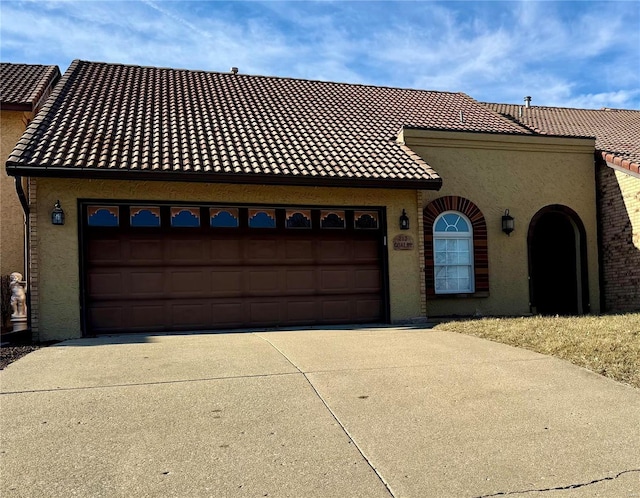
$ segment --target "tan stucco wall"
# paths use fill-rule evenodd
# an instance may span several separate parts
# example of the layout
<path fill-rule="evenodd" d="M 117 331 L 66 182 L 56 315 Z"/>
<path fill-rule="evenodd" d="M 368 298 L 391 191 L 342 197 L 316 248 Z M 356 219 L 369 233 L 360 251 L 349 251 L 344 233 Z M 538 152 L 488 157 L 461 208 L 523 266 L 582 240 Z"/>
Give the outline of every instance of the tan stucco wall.
<path fill-rule="evenodd" d="M 1 163 L 0 182 L 0 275 L 6 275 L 13 271 L 18 271 L 24 273 L 24 215 L 16 193 L 14 178 L 7 175 L 5 167 L 6 161 L 25 129 L 25 113 L 16 111 L 1 111 L 0 116 L 0 159 Z"/>
<path fill-rule="evenodd" d="M 388 248 L 391 321 L 396 322 L 420 317 L 420 279 L 418 249 L 418 218 L 417 192 L 412 190 L 346 189 L 339 188 L 253 186 L 188 183 L 140 182 L 45 179 L 37 179 L 37 208 L 38 274 L 33 277 L 38 279 L 38 338 L 44 340 L 77 337 L 81 335 L 80 316 L 80 282 L 77 199 L 109 199 L 204 202 L 231 202 L 263 204 L 290 204 L 340 206 L 385 206 L 387 210 L 387 235 L 389 240 L 399 233 L 398 220 L 404 207 L 411 218 L 411 230 L 401 232 L 411 235 L 417 243 L 412 251 L 398 251 Z M 58 198 L 65 212 L 66 221 L 64 226 L 52 226 L 50 220 L 51 209 Z"/>
<path fill-rule="evenodd" d="M 443 177 L 443 188 L 437 192 L 423 192 L 424 206 L 438 197 L 452 195 L 464 197 L 475 203 L 482 212 L 487 223 L 490 290 L 489 298 L 428 299 L 427 314 L 431 316 L 466 315 L 522 315 L 530 312 L 529 301 L 527 233 L 532 218 L 540 209 L 551 204 L 561 204 L 569 207 L 577 213 L 586 228 L 589 286 L 589 299 L 592 312 L 599 312 L 599 307 L 595 172 L 593 140 L 540 138 L 524 139 L 519 137 L 461 134 L 412 131 L 404 136 L 406 143 L 426 160 Z M 515 219 L 516 229 L 508 238 L 501 230 L 501 218 L 506 208 Z"/>
<path fill-rule="evenodd" d="M 24 214 L 16 192 L 14 178 L 7 175 L 5 165 L 8 157 L 19 139 L 26 128 L 26 123 L 31 115 L 16 111 L 0 111 L 0 275 L 5 276 L 16 271 L 25 275 L 24 258 Z M 1 325 L 2 331 L 11 330 L 7 316 L 4 316 L 5 321 Z M 0 292 L 4 298 L 10 291 L 3 286 Z"/>

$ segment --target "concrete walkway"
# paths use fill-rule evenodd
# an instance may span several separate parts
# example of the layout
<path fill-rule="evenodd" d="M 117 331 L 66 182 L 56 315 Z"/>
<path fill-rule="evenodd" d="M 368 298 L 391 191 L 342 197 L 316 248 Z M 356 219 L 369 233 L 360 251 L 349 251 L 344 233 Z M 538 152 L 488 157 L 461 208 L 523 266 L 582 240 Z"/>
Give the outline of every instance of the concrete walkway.
<path fill-rule="evenodd" d="M 1 393 L 1 497 L 404 497 L 568 496 L 640 497 L 640 392 L 556 359 L 467 336 L 424 328 L 372 328 L 187 335 L 133 335 L 69 341 L 31 353 L 0 373 Z"/>

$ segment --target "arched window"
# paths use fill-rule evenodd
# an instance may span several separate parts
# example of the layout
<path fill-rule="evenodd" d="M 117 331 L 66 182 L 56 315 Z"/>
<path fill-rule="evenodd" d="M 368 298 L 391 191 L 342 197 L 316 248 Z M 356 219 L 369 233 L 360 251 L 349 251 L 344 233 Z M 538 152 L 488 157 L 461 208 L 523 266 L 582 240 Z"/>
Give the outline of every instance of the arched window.
<path fill-rule="evenodd" d="M 460 212 L 448 211 L 438 216 L 433 226 L 434 285 L 436 294 L 467 293 L 474 293 L 473 262 L 473 234 L 470 221 Z"/>
<path fill-rule="evenodd" d="M 434 200 L 425 207 L 423 214 L 425 278 L 426 295 L 431 298 L 446 297 L 454 294 L 484 297 L 489 296 L 489 281 L 486 221 L 480 209 L 470 200 L 456 196 L 444 196 Z M 468 263 L 465 262 L 467 253 L 470 259 Z M 471 275 L 467 281 L 468 271 Z M 468 253 L 466 248 L 468 243 Z"/>

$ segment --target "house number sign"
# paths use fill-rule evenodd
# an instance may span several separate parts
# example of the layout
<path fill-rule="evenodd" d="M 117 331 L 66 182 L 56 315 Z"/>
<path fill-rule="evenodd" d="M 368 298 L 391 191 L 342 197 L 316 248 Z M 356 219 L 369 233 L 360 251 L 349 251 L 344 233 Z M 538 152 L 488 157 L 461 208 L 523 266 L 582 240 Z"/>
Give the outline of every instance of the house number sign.
<path fill-rule="evenodd" d="M 408 235 L 396 235 L 393 239 L 393 250 L 414 250 L 414 241 L 412 236 Z"/>

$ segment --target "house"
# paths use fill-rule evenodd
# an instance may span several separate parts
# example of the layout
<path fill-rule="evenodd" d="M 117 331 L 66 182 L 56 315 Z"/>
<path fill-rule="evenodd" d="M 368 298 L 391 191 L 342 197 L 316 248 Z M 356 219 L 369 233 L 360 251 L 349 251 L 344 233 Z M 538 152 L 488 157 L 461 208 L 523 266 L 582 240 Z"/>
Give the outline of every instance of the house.
<path fill-rule="evenodd" d="M 41 340 L 116 332 L 198 330 L 222 328 L 300 326 L 372 322 L 419 322 L 428 316 L 598 312 L 600 304 L 594 137 L 542 134 L 462 94 L 223 73 L 97 63 L 74 60 L 7 160 L 6 171 L 28 185 L 29 203 L 31 322 L 35 337 Z"/>
<path fill-rule="evenodd" d="M 600 249 L 601 310 L 609 312 L 628 312 L 640 310 L 640 111 L 603 108 L 598 110 L 544 107 L 527 105 L 522 106 L 499 104 L 485 104 L 490 108 L 516 121 L 541 134 L 560 134 L 570 136 L 592 136 L 596 138 L 595 158 L 597 179 L 597 190 Z"/>
<path fill-rule="evenodd" d="M 0 157 L 5 161 L 29 124 L 45 102 L 61 75 L 57 66 L 0 63 Z M 5 277 L 14 271 L 26 275 L 25 262 L 25 222 L 20 200 L 18 196 L 14 179 L 2 171 L 0 175 L 0 276 Z M 1 291 L 3 303 L 7 301 L 8 289 L 4 280 Z M 7 317 L 3 315 L 1 321 L 2 331 L 5 332 L 5 321 Z"/>

